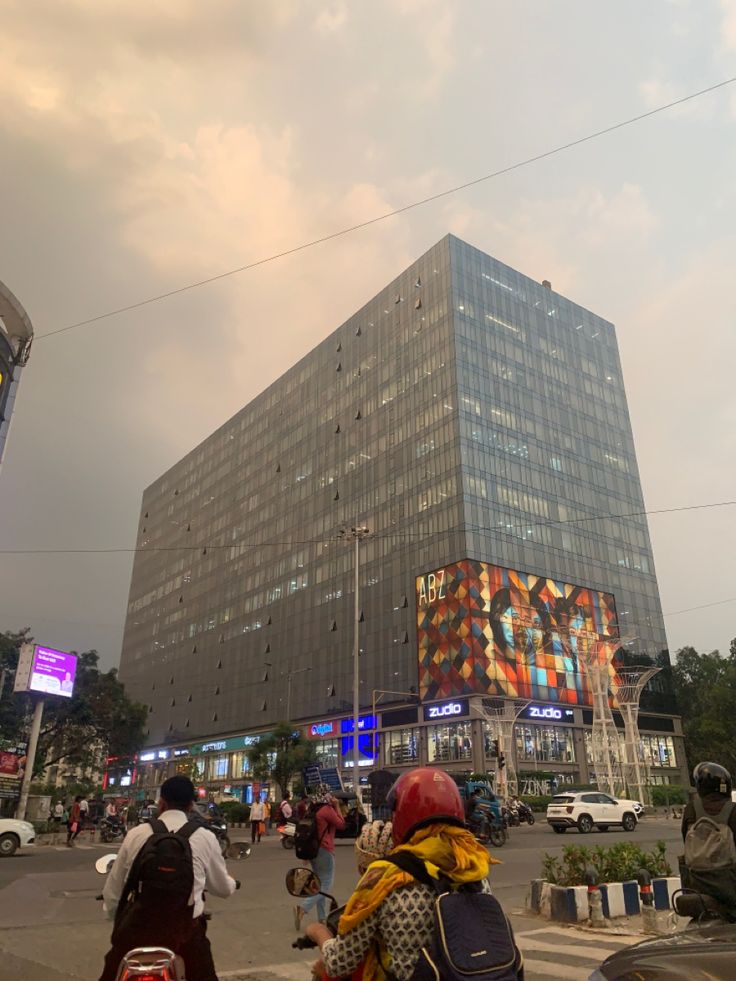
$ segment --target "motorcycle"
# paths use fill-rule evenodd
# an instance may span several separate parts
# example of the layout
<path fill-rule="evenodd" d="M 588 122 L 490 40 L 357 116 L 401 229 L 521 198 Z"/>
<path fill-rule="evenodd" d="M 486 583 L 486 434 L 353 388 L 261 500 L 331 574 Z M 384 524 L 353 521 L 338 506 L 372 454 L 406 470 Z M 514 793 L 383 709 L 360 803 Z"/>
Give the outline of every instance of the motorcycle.
<path fill-rule="evenodd" d="M 277 826 L 276 830 L 281 836 L 281 841 L 282 847 L 288 850 L 295 848 L 295 836 L 296 826 L 293 821 L 288 821 L 283 824 Z"/>
<path fill-rule="evenodd" d="M 476 810 L 482 812 L 477 822 L 471 818 L 467 824 L 479 842 L 484 844 L 489 843 L 495 847 L 500 848 L 508 841 L 508 830 L 503 815 L 499 818 L 493 811 L 481 806 Z"/>
<path fill-rule="evenodd" d="M 228 833 L 227 821 L 218 808 L 202 803 L 196 803 L 190 814 L 189 819 L 207 828 L 214 833 L 218 840 L 223 856 L 227 857 L 231 842 Z"/>
<path fill-rule="evenodd" d="M 166 947 L 142 946 L 130 950 L 122 959 L 116 977 L 116 981 L 180 981 L 186 981 L 185 966 L 182 957 Z M 231 844 L 225 857 L 233 859 L 245 859 L 251 854 L 251 847 L 244 842 Z M 109 853 L 95 861 L 95 869 L 100 874 L 107 875 L 111 870 L 117 857 L 117 853 Z M 102 894 L 96 896 L 97 901 L 103 901 Z M 209 919 L 210 914 L 205 913 L 205 917 Z"/>
<path fill-rule="evenodd" d="M 528 823 L 531 827 L 535 822 L 535 817 L 533 812 L 529 806 L 525 803 L 520 801 L 517 806 L 517 811 L 520 823 Z"/>
<path fill-rule="evenodd" d="M 301 899 L 316 895 L 324 895 L 330 902 L 330 911 L 324 923 L 333 935 L 337 936 L 340 918 L 346 906 L 338 906 L 337 901 L 333 896 L 322 891 L 319 877 L 312 870 L 305 867 L 296 867 L 289 870 L 286 875 L 286 889 L 294 897 Z M 314 948 L 318 945 L 307 936 L 303 935 L 292 942 L 292 947 L 301 950 Z M 313 973 L 312 977 L 317 981 L 325 981 Z"/>
<path fill-rule="evenodd" d="M 722 906 L 710 897 L 684 888 L 672 894 L 672 906 L 679 916 L 691 918 L 683 930 L 667 936 L 654 938 L 623 949 L 607 958 L 590 976 L 589 981 L 616 981 L 621 978 L 667 979 L 671 981 L 712 981 L 712 979 L 732 977 L 734 959 L 736 955 L 736 931 L 735 914 Z"/>
<path fill-rule="evenodd" d="M 103 843 L 111 843 L 124 840 L 126 833 L 126 829 L 122 822 L 118 819 L 113 819 L 106 817 L 100 821 L 98 826 L 100 839 Z"/>

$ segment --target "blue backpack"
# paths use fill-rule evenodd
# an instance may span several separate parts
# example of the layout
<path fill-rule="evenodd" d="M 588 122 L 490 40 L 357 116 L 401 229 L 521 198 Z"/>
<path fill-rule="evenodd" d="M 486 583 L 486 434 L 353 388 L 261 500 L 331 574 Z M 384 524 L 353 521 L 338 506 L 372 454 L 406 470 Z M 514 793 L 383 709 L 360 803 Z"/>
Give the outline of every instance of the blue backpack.
<path fill-rule="evenodd" d="M 407 852 L 399 852 L 385 858 L 420 882 L 431 887 L 436 895 L 434 913 L 433 934 L 429 945 L 422 949 L 410 981 L 524 981 L 523 958 L 515 942 L 511 924 L 495 896 L 481 892 L 481 882 L 470 883 L 454 888 L 448 879 L 434 879 L 427 871 L 424 862 Z"/>

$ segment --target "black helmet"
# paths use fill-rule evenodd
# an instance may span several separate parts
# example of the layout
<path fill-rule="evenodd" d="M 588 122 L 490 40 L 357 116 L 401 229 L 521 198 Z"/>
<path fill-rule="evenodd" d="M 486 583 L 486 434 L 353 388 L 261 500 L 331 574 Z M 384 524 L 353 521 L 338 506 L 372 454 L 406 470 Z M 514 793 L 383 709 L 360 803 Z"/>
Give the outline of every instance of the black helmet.
<path fill-rule="evenodd" d="M 730 797 L 732 790 L 732 781 L 730 773 L 725 767 L 713 762 L 702 762 L 696 766 L 693 772 L 693 780 L 697 791 L 700 797 L 715 793 Z"/>

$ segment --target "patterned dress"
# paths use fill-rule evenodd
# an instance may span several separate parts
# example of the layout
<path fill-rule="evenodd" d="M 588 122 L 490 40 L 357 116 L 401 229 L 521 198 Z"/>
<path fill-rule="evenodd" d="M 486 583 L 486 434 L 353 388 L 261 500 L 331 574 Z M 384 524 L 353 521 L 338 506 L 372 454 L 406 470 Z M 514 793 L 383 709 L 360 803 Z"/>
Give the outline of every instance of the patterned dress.
<path fill-rule="evenodd" d="M 322 958 L 328 975 L 333 978 L 347 977 L 360 965 L 372 945 L 377 942 L 390 955 L 392 972 L 399 981 L 409 981 L 422 948 L 430 943 L 433 934 L 435 893 L 429 886 L 418 884 L 399 887 L 391 892 L 380 906 L 349 933 L 323 943 Z M 481 891 L 491 893 L 490 884 L 484 878 Z"/>

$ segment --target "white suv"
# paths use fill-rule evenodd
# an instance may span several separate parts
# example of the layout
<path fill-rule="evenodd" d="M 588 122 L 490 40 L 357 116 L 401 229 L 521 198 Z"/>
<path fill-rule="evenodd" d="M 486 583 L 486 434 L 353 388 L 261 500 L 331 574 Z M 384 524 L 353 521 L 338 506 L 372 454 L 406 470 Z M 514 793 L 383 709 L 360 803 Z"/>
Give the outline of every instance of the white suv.
<path fill-rule="evenodd" d="M 602 831 L 607 831 L 610 826 L 621 826 L 627 832 L 635 831 L 638 821 L 638 810 L 642 808 L 633 800 L 615 799 L 604 793 L 590 791 L 588 792 L 573 792 L 556 795 L 547 807 L 547 820 L 556 833 L 564 833 L 568 828 L 577 827 L 580 833 L 587 834 L 595 827 Z"/>

